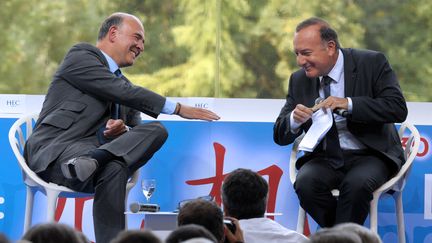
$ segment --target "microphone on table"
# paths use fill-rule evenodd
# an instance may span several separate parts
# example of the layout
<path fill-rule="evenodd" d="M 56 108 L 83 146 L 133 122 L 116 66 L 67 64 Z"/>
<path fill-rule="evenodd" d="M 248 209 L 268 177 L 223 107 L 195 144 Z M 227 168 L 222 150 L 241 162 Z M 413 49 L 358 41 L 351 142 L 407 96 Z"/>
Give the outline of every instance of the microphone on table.
<path fill-rule="evenodd" d="M 313 112 L 315 112 L 322 108 L 322 106 L 321 102 L 325 100 L 323 99 L 325 98 L 319 97 L 315 100 L 315 105 L 311 108 Z M 348 115 L 348 111 L 344 109 L 337 108 L 333 110 L 333 114 L 334 113 L 338 115 L 346 118 Z"/>
<path fill-rule="evenodd" d="M 155 204 L 141 204 L 143 203 L 133 202 L 135 203 L 131 203 L 129 207 L 131 212 L 135 213 L 142 212 L 156 212 L 160 211 L 160 209 L 159 205 Z"/>

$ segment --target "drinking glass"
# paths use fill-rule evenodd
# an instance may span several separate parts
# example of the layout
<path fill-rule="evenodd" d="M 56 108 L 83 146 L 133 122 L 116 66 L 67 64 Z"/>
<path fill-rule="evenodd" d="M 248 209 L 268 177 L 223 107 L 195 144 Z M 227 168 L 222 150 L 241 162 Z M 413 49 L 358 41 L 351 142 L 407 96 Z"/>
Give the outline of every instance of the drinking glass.
<path fill-rule="evenodd" d="M 142 179 L 141 185 L 144 196 L 146 197 L 147 203 L 149 203 L 149 201 L 155 190 L 156 186 L 156 180 L 154 179 Z"/>

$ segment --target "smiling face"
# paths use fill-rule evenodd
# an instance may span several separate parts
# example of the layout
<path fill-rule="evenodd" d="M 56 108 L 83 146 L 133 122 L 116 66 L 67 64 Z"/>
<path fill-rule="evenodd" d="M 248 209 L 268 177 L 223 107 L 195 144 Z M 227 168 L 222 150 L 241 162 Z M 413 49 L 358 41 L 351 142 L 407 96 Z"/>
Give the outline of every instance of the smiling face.
<path fill-rule="evenodd" d="M 319 30 L 321 26 L 319 25 L 313 25 L 302 29 L 295 33 L 293 42 L 294 46 L 294 51 L 297 57 L 296 59 L 299 66 L 302 67 L 306 74 L 310 78 L 315 78 L 321 76 L 327 75 L 336 63 L 338 53 L 335 41 L 322 41 Z"/>
<path fill-rule="evenodd" d="M 116 28 L 113 32 L 113 40 L 114 48 L 113 52 L 115 53 L 112 58 L 116 61 L 119 67 L 124 67 L 133 65 L 135 60 L 140 54 L 144 49 L 144 29 L 142 23 L 136 18 L 132 16 L 126 16 L 119 27 L 112 26 Z"/>
<path fill-rule="evenodd" d="M 145 34 L 143 26 L 139 19 L 134 16 L 127 14 L 119 14 L 122 18 L 121 24 L 110 26 L 106 35 L 102 39 L 98 41 L 97 46 L 99 48 L 110 56 L 117 64 L 120 68 L 130 66 L 134 64 L 135 60 L 140 54 L 144 49 Z"/>

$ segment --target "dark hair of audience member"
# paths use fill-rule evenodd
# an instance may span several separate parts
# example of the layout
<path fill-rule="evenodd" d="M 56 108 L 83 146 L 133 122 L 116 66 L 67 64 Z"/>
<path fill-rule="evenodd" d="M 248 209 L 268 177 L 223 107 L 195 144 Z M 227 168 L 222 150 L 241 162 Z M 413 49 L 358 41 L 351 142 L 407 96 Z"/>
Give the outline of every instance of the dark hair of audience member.
<path fill-rule="evenodd" d="M 342 223 L 332 227 L 336 230 L 341 231 L 348 231 L 356 233 L 361 239 L 363 243 L 382 243 L 382 241 L 379 235 L 371 230 L 370 229 L 358 224 L 354 223 Z"/>
<path fill-rule="evenodd" d="M 224 234 L 223 213 L 219 206 L 215 202 L 206 200 L 199 199 L 195 199 L 187 203 L 180 208 L 177 219 L 178 226 L 190 224 L 195 224 L 200 225 L 204 227 L 214 235 L 218 242 L 223 242 L 224 238 Z"/>
<path fill-rule="evenodd" d="M 10 242 L 8 238 L 4 234 L 0 232 L 0 243 L 9 243 Z"/>
<path fill-rule="evenodd" d="M 222 198 L 225 214 L 240 220 L 242 219 L 259 218 L 264 216 L 266 209 L 267 203 L 268 185 L 265 179 L 257 173 L 248 169 L 239 168 L 233 171 L 224 179 L 222 187 Z"/>
<path fill-rule="evenodd" d="M 309 239 L 310 239 L 310 243 L 362 243 L 360 236 L 359 236 L 355 233 L 356 232 L 335 230 L 334 228 L 323 228 L 310 236 Z"/>
<path fill-rule="evenodd" d="M 218 241 L 212 233 L 204 227 L 200 225 L 193 224 L 189 224 L 187 225 L 183 225 L 172 231 L 165 241 L 167 243 L 179 243 L 190 239 L 197 238 L 204 238 L 209 240 L 215 243 L 219 242 Z"/>
<path fill-rule="evenodd" d="M 22 240 L 26 240 L 35 243 L 56 243 L 61 242 L 76 243 L 80 243 L 89 242 L 85 236 L 77 231 L 73 228 L 67 225 L 59 223 L 45 223 L 43 224 L 39 224 L 32 227 L 23 235 Z"/>
<path fill-rule="evenodd" d="M 139 230 L 126 230 L 119 233 L 116 238 L 115 238 L 109 243 L 161 243 L 161 240 L 155 235 L 150 231 L 144 230 L 145 231 Z"/>

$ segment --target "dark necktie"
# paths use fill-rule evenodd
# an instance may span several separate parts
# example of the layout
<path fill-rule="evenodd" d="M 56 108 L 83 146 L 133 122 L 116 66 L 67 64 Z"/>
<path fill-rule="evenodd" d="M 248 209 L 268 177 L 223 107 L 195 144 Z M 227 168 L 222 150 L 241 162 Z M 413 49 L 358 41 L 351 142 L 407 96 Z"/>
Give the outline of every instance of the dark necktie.
<path fill-rule="evenodd" d="M 120 108 L 119 104 L 115 103 L 112 103 L 110 113 L 111 119 L 119 119 L 120 112 Z M 121 77 L 122 75 L 121 71 L 122 70 L 118 69 L 113 73 L 118 77 Z"/>
<path fill-rule="evenodd" d="M 343 165 L 343 158 L 342 151 L 340 146 L 338 134 L 336 126 L 333 115 L 332 114 L 333 122 L 332 126 L 328 132 L 325 137 L 324 144 L 324 148 L 327 159 L 329 160 L 332 167 L 336 169 L 342 167 Z M 328 76 L 324 76 L 322 81 L 323 83 L 323 89 L 325 98 L 329 97 L 331 93 L 330 90 L 330 84 L 332 80 L 333 79 Z"/>
<path fill-rule="evenodd" d="M 120 107 L 118 103 L 112 102 L 110 108 L 110 118 L 115 120 L 120 118 Z M 103 125 L 103 126 L 99 128 L 96 134 L 100 144 L 102 144 L 101 145 L 111 141 L 113 139 L 111 138 L 106 138 L 103 133 L 106 129 L 106 125 Z M 119 68 L 114 73 L 117 77 L 121 77 L 122 75 L 122 74 Z"/>

